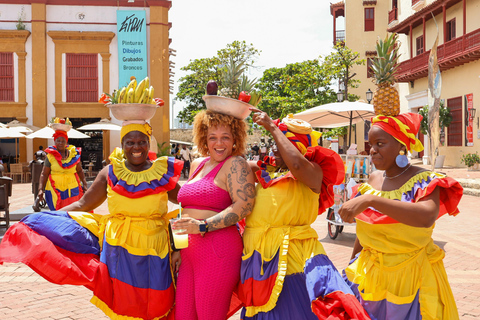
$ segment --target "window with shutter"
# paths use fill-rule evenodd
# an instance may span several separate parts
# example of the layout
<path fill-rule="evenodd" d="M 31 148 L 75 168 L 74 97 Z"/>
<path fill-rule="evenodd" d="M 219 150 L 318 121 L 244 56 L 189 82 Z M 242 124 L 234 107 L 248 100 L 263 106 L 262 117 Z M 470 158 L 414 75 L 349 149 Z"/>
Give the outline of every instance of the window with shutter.
<path fill-rule="evenodd" d="M 14 102 L 15 95 L 14 94 L 14 65 L 13 52 L 0 52 L 0 101 L 7 101 Z"/>
<path fill-rule="evenodd" d="M 66 102 L 98 102 L 98 59 L 97 54 L 82 54 L 66 53 Z"/>
<path fill-rule="evenodd" d="M 451 125 L 446 129 L 448 130 L 447 143 L 448 146 L 462 146 L 462 129 L 463 125 L 462 120 L 462 97 L 452 98 L 447 100 L 447 107 L 449 108 L 452 118 Z"/>
<path fill-rule="evenodd" d="M 424 37 L 423 35 L 421 36 L 416 38 L 416 55 L 420 55 L 420 54 L 424 53 Z"/>
<path fill-rule="evenodd" d="M 452 40 L 456 38 L 456 23 L 455 18 L 446 23 L 446 41 L 448 41 Z"/>
<path fill-rule="evenodd" d="M 363 31 L 374 31 L 374 8 L 365 8 L 365 30 Z"/>

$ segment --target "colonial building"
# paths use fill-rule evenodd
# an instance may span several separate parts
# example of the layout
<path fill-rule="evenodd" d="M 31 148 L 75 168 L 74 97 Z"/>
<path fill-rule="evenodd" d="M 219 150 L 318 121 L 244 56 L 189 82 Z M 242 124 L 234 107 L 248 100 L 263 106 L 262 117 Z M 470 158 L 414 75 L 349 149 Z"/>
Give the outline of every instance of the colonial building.
<path fill-rule="evenodd" d="M 155 89 L 155 96 L 163 98 L 165 106 L 158 109 L 151 122 L 156 140 L 160 142 L 169 141 L 169 100 L 170 48 L 168 13 L 172 1 L 152 0 L 3 0 L 0 9 L 0 122 L 4 123 L 15 119 L 41 128 L 47 125 L 53 117 L 70 117 L 75 127 L 107 118 L 121 125 L 121 122 L 113 118 L 105 105 L 97 102 L 102 91 L 110 93 L 126 84 L 122 76 L 129 75 L 128 70 L 140 70 L 143 66 L 129 66 L 125 61 L 144 61 L 143 74 L 150 77 L 150 83 Z M 83 162 L 95 157 L 98 164 L 119 144 L 119 133 L 114 131 L 91 132 L 92 139 L 79 140 L 72 144 L 81 144 L 84 153 L 96 154 Z M 53 140 L 19 138 L 19 162 L 31 160 L 39 145 L 47 146 Z M 121 27 L 142 31 L 145 41 L 119 41 L 119 31 Z M 129 58 L 126 54 L 140 52 L 134 45 L 138 42 L 146 47 L 145 58 Z M 5 155 L 5 149 L 9 148 L 8 141 L 0 140 L 0 156 Z M 141 17 L 132 22 L 126 20 L 137 14 Z M 119 21 L 120 14 L 127 14 L 125 20 Z"/>
<path fill-rule="evenodd" d="M 352 49 L 360 52 L 364 49 L 372 51 L 372 57 L 376 54 L 374 50 L 375 41 L 366 30 L 373 22 L 377 34 L 382 37 L 388 32 L 396 32 L 400 35 L 401 52 L 398 78 L 402 112 L 416 112 L 428 103 L 428 58 L 438 33 L 438 62 L 441 70 L 442 84 L 441 98 L 450 110 L 453 117 L 451 125 L 442 132 L 440 154 L 446 156 L 445 165 L 462 166 L 461 159 L 462 154 L 480 152 L 480 143 L 479 116 L 476 112 L 480 107 L 475 96 L 480 84 L 480 19 L 480 2 L 476 0 L 424 0 L 360 1 L 345 0 L 345 2 L 330 5 L 333 12 L 340 12 L 338 8 L 344 8 L 345 20 L 345 43 Z M 425 138 L 426 151 L 418 156 L 428 156 L 428 142 Z"/>

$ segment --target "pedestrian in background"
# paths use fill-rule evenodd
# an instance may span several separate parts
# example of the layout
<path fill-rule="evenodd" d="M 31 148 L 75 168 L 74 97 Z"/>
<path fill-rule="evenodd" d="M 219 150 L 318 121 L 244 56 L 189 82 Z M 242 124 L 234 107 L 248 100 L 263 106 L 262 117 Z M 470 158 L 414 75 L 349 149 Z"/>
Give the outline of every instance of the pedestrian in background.
<path fill-rule="evenodd" d="M 187 148 L 185 144 L 183 144 L 181 149 L 180 152 L 181 159 L 180 160 L 184 161 L 184 164 L 182 172 L 184 178 L 188 178 L 189 176 L 190 170 L 190 166 L 192 159 L 191 153 L 189 149 Z"/>

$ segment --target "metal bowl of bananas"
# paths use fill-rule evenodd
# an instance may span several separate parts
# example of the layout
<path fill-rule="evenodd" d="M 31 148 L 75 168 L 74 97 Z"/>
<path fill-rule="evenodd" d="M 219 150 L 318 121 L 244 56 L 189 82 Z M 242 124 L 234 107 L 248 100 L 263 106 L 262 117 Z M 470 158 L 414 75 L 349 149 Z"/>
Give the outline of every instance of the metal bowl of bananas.
<path fill-rule="evenodd" d="M 236 118 L 244 120 L 248 117 L 251 112 L 252 111 L 248 109 L 253 106 L 248 103 L 238 100 L 220 96 L 214 95 L 206 95 L 202 97 L 206 104 L 206 108 L 209 110 L 220 113 L 232 116 Z"/>
<path fill-rule="evenodd" d="M 117 119 L 122 121 L 135 120 L 144 120 L 146 121 L 152 119 L 155 114 L 156 110 L 159 107 L 155 104 L 126 103 L 126 104 L 119 103 L 121 104 L 108 104 L 107 107 L 109 107 L 111 111 L 113 116 Z"/>

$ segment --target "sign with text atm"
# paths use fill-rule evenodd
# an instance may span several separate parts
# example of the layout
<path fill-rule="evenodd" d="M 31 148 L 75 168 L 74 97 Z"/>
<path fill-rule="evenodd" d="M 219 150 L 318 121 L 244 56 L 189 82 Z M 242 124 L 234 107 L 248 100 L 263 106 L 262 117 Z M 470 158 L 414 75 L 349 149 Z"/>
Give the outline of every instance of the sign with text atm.
<path fill-rule="evenodd" d="M 135 11 L 123 10 L 117 10 L 117 30 L 118 50 L 119 82 L 118 87 L 127 86 L 130 81 L 130 76 L 135 76 L 138 82 L 148 76 L 147 62 L 146 23 L 146 15 L 144 10 Z"/>

